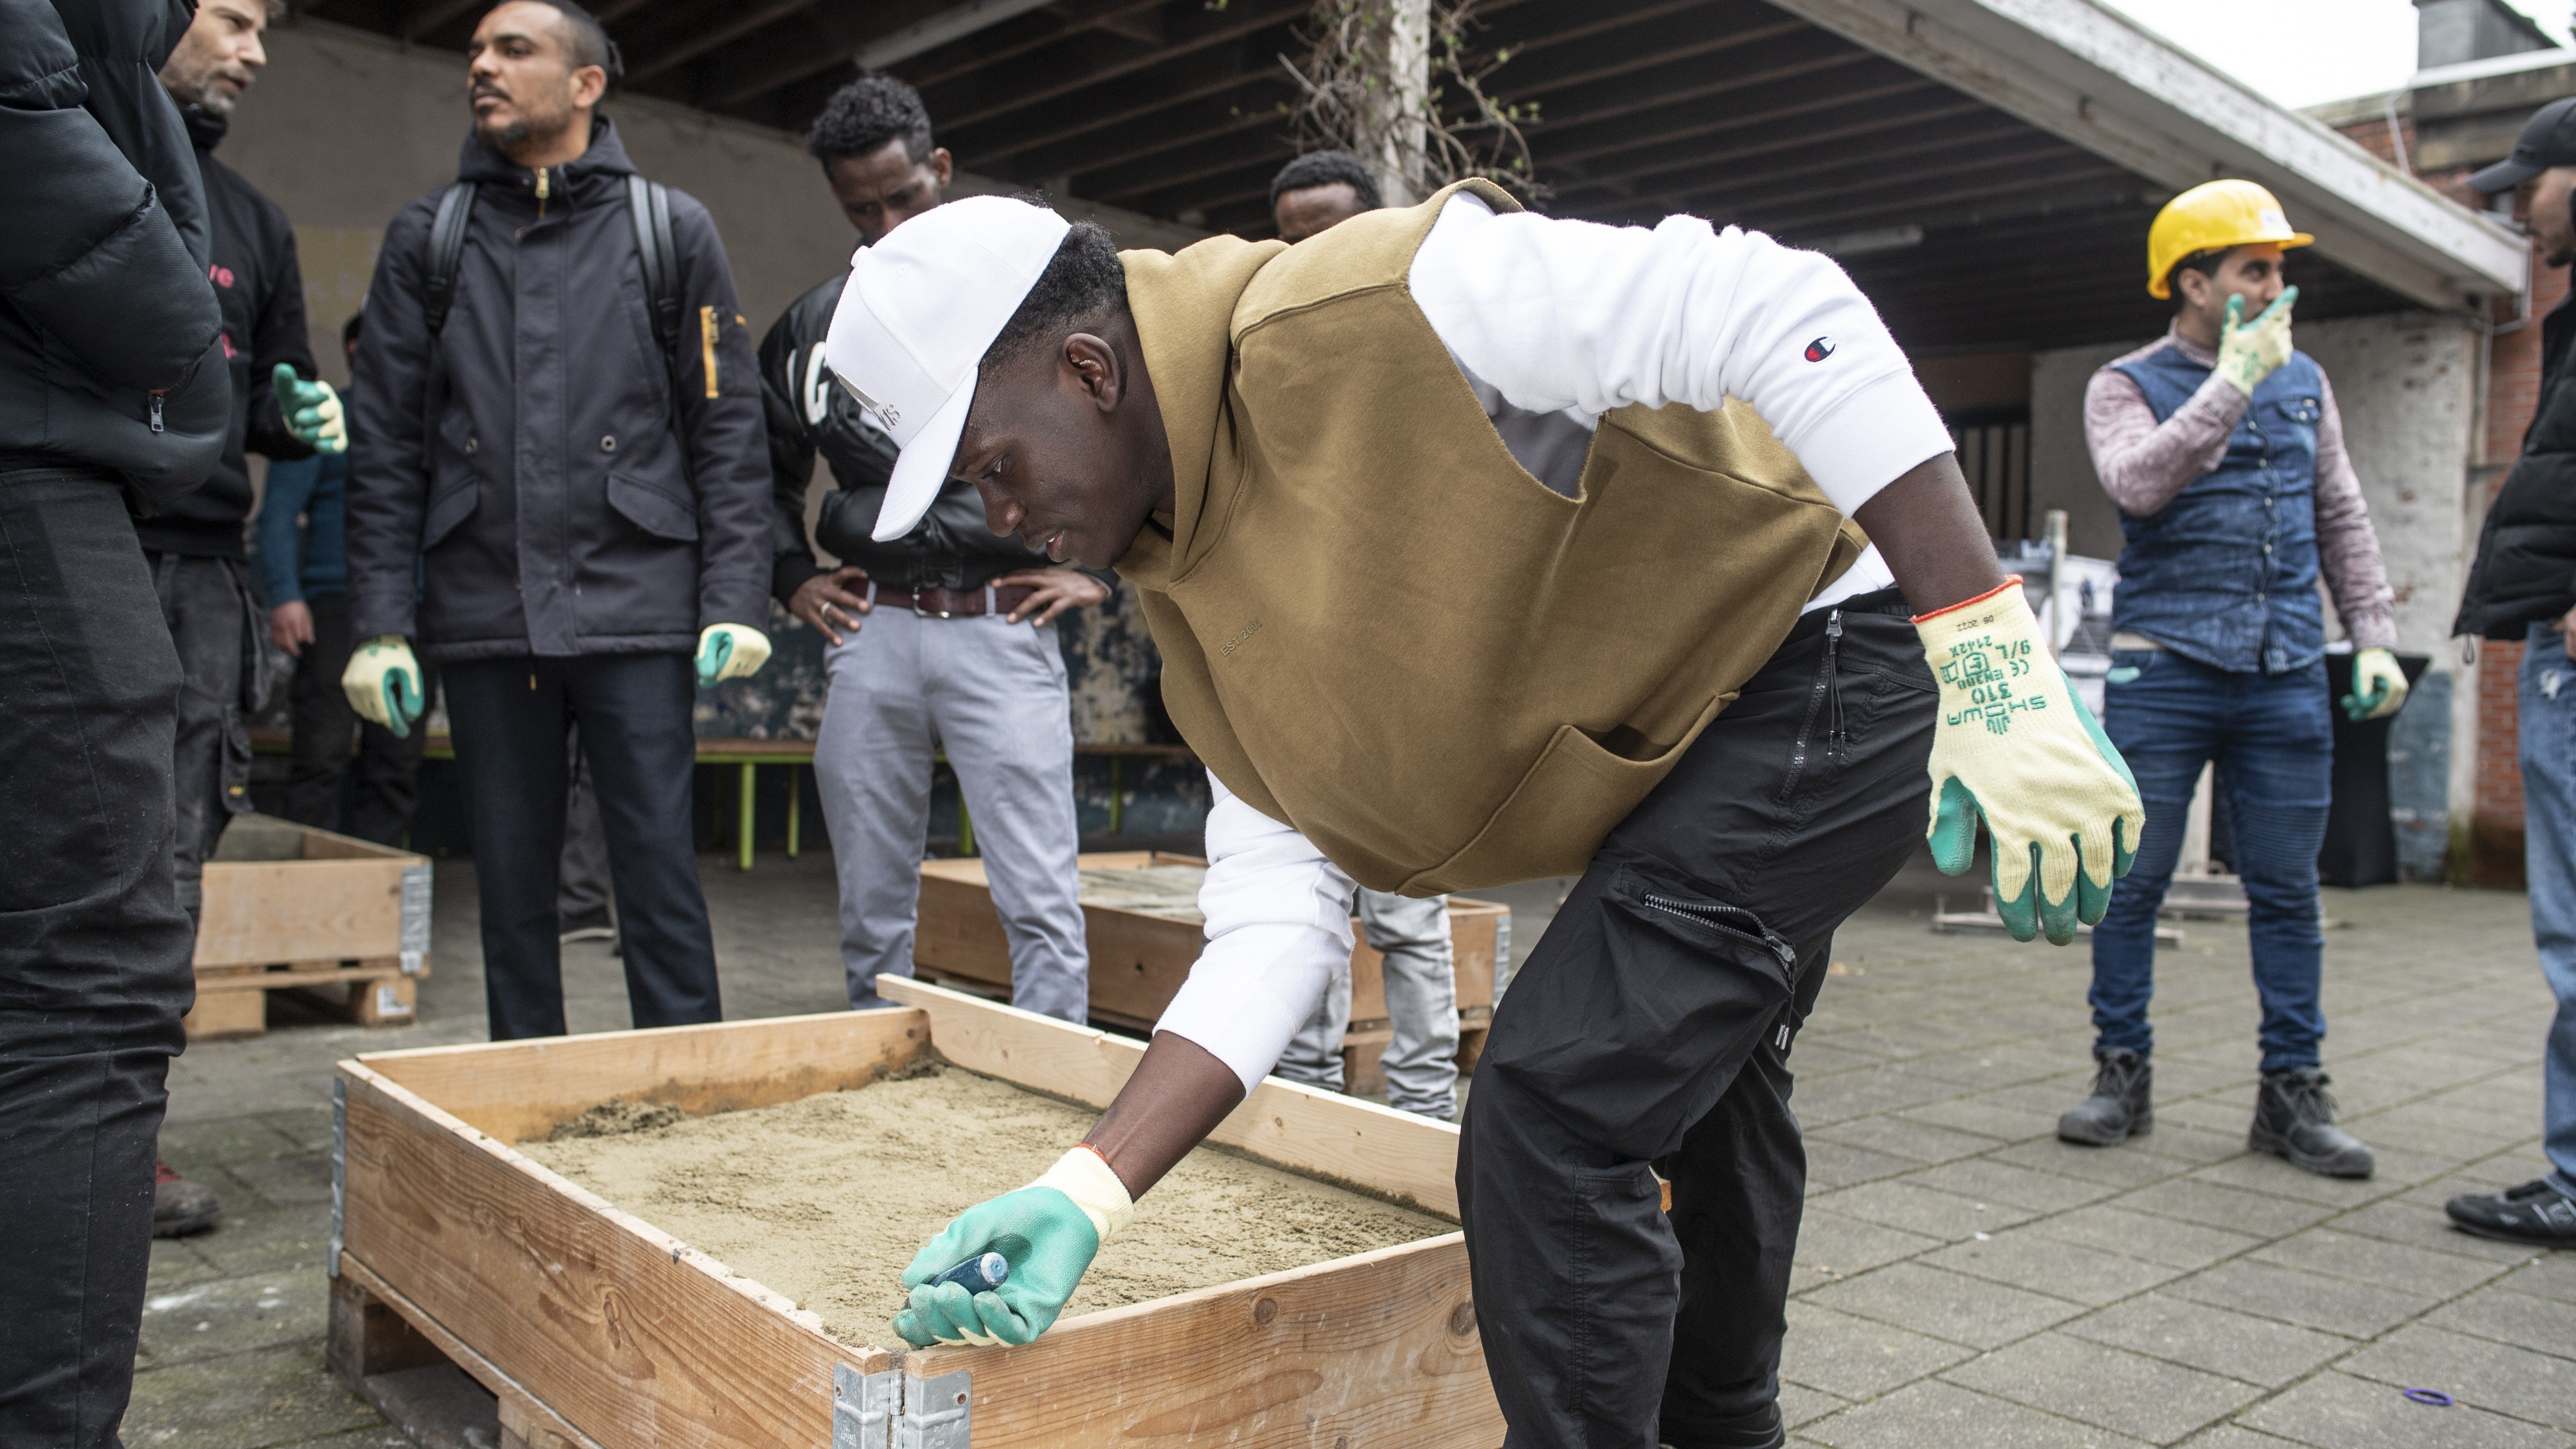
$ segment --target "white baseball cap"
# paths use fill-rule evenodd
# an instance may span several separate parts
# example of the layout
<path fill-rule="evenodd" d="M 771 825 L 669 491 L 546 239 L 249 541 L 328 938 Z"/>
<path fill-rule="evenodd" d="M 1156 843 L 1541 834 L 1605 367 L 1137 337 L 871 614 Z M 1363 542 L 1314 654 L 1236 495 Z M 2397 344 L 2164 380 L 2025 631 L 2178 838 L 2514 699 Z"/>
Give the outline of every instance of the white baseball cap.
<path fill-rule="evenodd" d="M 900 449 L 872 537 L 888 542 L 908 534 L 935 502 L 947 479 L 976 390 L 979 363 L 1056 254 L 1071 226 L 1051 209 L 1004 197 L 977 195 L 914 216 L 856 254 L 824 345 L 824 357 L 834 377 Z"/>

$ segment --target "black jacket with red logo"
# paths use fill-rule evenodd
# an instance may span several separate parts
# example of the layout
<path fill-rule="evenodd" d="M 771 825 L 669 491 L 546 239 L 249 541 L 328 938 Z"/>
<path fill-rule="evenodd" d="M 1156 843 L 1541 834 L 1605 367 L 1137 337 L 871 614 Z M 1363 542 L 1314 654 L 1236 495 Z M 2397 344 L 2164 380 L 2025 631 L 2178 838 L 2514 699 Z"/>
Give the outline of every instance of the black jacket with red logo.
<path fill-rule="evenodd" d="M 211 222 L 211 279 L 223 316 L 222 345 L 231 376 L 234 405 L 231 431 L 220 460 L 201 487 L 136 523 L 140 542 L 148 550 L 240 559 L 245 556 L 245 523 L 254 502 L 245 457 L 252 450 L 274 459 L 303 458 L 313 451 L 287 432 L 269 380 L 275 363 L 290 362 L 301 377 L 315 377 L 294 234 L 283 210 L 211 154 L 227 130 L 225 121 L 193 106 L 182 108 L 196 152 Z"/>

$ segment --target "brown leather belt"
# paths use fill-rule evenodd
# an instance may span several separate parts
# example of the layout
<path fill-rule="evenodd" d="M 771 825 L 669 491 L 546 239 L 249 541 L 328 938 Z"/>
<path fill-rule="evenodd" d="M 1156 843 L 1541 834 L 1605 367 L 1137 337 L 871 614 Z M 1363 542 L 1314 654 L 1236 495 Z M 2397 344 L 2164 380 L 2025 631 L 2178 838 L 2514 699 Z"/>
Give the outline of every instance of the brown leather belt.
<path fill-rule="evenodd" d="M 1036 592 L 1031 586 L 986 587 L 968 590 L 937 588 L 897 590 L 870 582 L 870 603 L 877 607 L 909 608 L 917 617 L 942 619 L 983 616 L 988 612 L 1009 615 Z"/>

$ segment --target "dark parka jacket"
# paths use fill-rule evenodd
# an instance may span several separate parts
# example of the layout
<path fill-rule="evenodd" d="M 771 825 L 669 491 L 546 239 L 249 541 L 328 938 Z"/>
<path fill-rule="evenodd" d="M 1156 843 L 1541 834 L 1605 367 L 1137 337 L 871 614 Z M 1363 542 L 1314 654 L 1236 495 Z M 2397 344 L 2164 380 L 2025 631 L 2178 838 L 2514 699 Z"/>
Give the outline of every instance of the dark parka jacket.
<path fill-rule="evenodd" d="M 2453 633 L 2521 640 L 2529 622 L 2559 618 L 2576 605 L 2576 361 L 2576 296 L 2551 311 L 2543 325 L 2543 373 L 2537 408 L 2525 435 L 2523 450 L 2487 514 Z"/>
<path fill-rule="evenodd" d="M 9 230 L 0 250 L 0 467 L 85 466 L 117 472 L 146 506 L 178 498 L 213 468 L 230 431 L 231 391 L 217 339 L 221 319 L 208 280 L 208 222 L 195 159 L 178 110 L 158 81 L 157 70 L 189 25 L 193 7 L 181 0 L 0 0 L 0 199 Z"/>
<path fill-rule="evenodd" d="M 684 306 L 678 389 L 684 443 L 673 435 L 669 372 L 653 335 L 624 183 L 632 168 L 612 126 L 600 117 L 582 158 L 539 174 L 469 138 L 459 177 L 480 183 L 440 349 L 448 381 L 444 407 L 423 436 L 431 352 L 423 308 L 429 233 L 441 189 L 408 205 L 386 229 L 354 369 L 346 536 L 353 631 L 360 637 L 414 635 L 428 656 L 446 659 L 690 651 L 704 626 L 727 622 L 765 628 L 770 574 L 767 448 L 752 347 L 720 240 L 704 206 L 674 190 L 669 203 Z M 415 558 L 425 564 L 416 599 Z"/>

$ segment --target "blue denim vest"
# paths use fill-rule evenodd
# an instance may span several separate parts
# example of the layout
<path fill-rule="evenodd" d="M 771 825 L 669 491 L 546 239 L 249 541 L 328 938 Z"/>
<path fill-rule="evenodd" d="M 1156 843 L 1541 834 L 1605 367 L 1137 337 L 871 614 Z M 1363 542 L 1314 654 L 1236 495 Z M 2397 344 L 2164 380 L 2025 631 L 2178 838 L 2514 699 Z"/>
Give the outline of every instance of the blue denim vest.
<path fill-rule="evenodd" d="M 2113 612 L 2113 629 L 2141 635 L 2221 671 L 2278 674 L 2305 667 L 2321 657 L 2324 645 L 2313 498 L 2317 429 L 2322 412 L 2322 372 L 2307 354 L 2296 353 L 2258 385 L 2215 470 L 2190 483 L 2161 510 L 2143 518 L 2121 511 L 2124 542 Z M 2171 344 L 2118 369 L 2135 381 L 2159 422 L 2169 419 L 2209 377 L 2211 371 Z"/>

